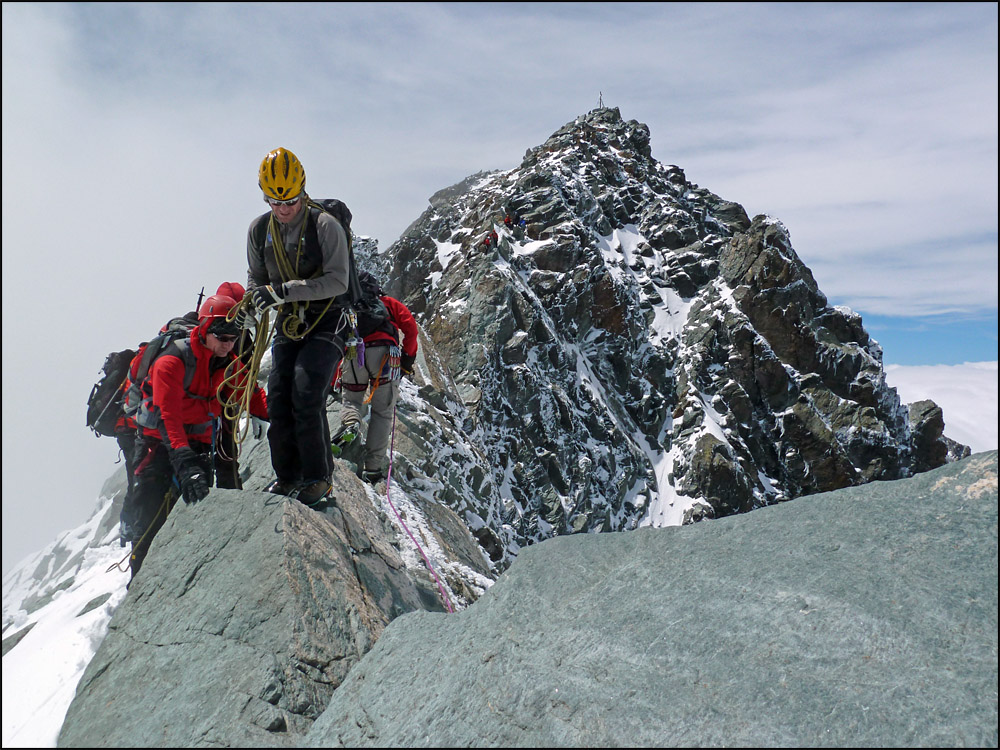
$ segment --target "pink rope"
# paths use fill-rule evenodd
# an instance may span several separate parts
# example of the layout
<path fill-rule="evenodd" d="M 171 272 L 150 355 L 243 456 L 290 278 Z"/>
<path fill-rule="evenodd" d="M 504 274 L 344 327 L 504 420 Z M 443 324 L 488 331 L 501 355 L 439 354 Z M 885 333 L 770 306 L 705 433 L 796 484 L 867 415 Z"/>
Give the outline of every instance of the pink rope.
<path fill-rule="evenodd" d="M 444 600 L 446 608 L 449 613 L 454 612 L 450 599 L 442 583 L 428 557 L 410 530 L 405 523 L 391 500 L 390 493 L 391 478 L 393 461 L 396 413 L 394 404 L 393 411 L 393 419 L 390 449 L 390 457 L 386 481 L 386 498 L 396 517 L 420 553 L 428 569 L 436 582 Z"/>

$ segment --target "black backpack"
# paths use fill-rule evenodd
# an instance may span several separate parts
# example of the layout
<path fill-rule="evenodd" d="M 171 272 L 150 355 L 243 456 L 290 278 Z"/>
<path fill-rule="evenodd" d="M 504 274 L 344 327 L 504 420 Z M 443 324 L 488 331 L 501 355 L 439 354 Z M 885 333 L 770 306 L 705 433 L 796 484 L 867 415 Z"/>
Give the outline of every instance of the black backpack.
<path fill-rule="evenodd" d="M 87 403 L 87 426 L 92 429 L 97 437 L 115 435 L 115 427 L 123 412 L 124 387 L 128 377 L 130 365 L 137 352 L 132 348 L 108 354 L 102 368 L 104 375 L 93 387 Z"/>
<path fill-rule="evenodd" d="M 359 271 L 358 278 L 361 289 L 360 297 L 353 307 L 357 318 L 356 332 L 359 337 L 364 338 L 378 330 L 388 333 L 398 341 L 397 326 L 392 322 L 389 312 L 381 298 L 384 293 L 377 279 L 370 273 L 366 271 Z"/>
<path fill-rule="evenodd" d="M 346 205 L 338 199 L 310 199 L 310 208 L 324 211 L 337 219 L 344 229 L 349 250 L 349 278 L 347 291 L 334 300 L 342 308 L 353 310 L 357 318 L 356 334 L 362 338 L 379 329 L 387 330 L 394 335 L 395 327 L 390 321 L 388 311 L 381 300 L 382 292 L 375 278 L 365 272 L 359 272 L 353 249 L 353 238 L 351 227 L 352 214 Z M 369 276 L 372 283 L 366 285 L 361 279 L 365 276 Z"/>
<path fill-rule="evenodd" d="M 351 227 L 352 213 L 344 203 L 337 199 L 309 199 L 309 208 L 321 210 L 331 215 L 338 220 L 344 230 L 349 250 L 349 278 L 347 291 L 336 298 L 337 304 L 343 307 L 353 306 L 362 296 L 353 249 L 353 238 Z"/>
<path fill-rule="evenodd" d="M 169 348 L 175 342 L 186 340 L 190 335 L 191 331 L 197 324 L 197 319 L 195 315 L 172 318 L 156 337 L 147 343 L 140 345 L 139 352 L 141 356 L 134 378 L 125 393 L 122 408 L 124 415 L 134 419 L 146 397 L 143 388 L 153 362 Z M 185 390 L 191 383 L 185 382 Z"/>

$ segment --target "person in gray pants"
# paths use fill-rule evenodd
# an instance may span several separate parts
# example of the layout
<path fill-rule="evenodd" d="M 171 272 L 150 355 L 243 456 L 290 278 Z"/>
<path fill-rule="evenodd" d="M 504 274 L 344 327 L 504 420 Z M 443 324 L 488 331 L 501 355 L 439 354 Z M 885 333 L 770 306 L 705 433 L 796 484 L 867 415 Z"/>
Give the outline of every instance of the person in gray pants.
<path fill-rule="evenodd" d="M 399 381 L 402 376 L 411 376 L 417 351 L 417 325 L 413 316 L 405 305 L 392 297 L 379 295 L 388 313 L 388 319 L 377 328 L 363 337 L 363 344 L 348 347 L 338 372 L 342 395 L 340 427 L 331 440 L 333 455 L 339 457 L 346 446 L 360 436 L 362 423 L 369 408 L 370 414 L 361 464 L 361 479 L 375 485 L 386 478 L 386 453 L 391 437 L 394 410 L 399 392 Z"/>

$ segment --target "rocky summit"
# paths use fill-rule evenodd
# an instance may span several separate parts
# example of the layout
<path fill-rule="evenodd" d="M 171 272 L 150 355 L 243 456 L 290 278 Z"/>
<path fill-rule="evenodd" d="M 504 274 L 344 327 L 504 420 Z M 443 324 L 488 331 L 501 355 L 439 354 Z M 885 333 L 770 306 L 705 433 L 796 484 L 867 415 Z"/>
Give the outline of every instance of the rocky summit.
<path fill-rule="evenodd" d="M 525 545 L 563 534 L 679 524 L 740 513 L 796 497 L 925 471 L 969 453 L 943 436 L 943 416 L 932 402 L 907 406 L 886 383 L 880 348 L 850 309 L 831 306 L 792 247 L 788 229 L 767 215 L 750 219 L 742 207 L 688 181 L 682 170 L 652 158 L 649 129 L 603 107 L 567 123 L 512 170 L 477 174 L 430 197 L 430 205 L 381 260 L 390 292 L 413 310 L 433 348 L 434 363 L 423 369 L 425 394 L 446 416 L 451 439 L 443 450 L 416 436 L 406 479 L 440 482 L 437 498 L 467 518 L 484 547 L 502 568 Z"/>

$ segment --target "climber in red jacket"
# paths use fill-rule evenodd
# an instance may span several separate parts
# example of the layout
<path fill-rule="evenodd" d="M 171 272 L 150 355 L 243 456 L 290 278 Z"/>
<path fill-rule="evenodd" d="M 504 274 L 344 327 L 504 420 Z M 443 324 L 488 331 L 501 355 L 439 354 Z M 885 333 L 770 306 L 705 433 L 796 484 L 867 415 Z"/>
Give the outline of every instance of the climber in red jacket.
<path fill-rule="evenodd" d="M 213 477 L 212 450 L 217 420 L 222 412 L 222 399 L 233 397 L 233 389 L 255 387 L 249 408 L 252 415 L 267 419 L 266 398 L 262 390 L 233 377 L 235 357 L 232 350 L 241 330 L 238 324 L 226 317 L 237 302 L 229 296 L 213 295 L 204 302 L 198 312 L 198 324 L 187 337 L 174 341 L 154 360 L 141 387 L 142 400 L 135 418 L 139 426 L 133 504 L 135 516 L 132 532 L 131 570 L 133 578 L 142 564 L 152 539 L 164 522 L 178 495 L 169 491 L 175 485 L 187 503 L 195 503 L 207 496 Z"/>

